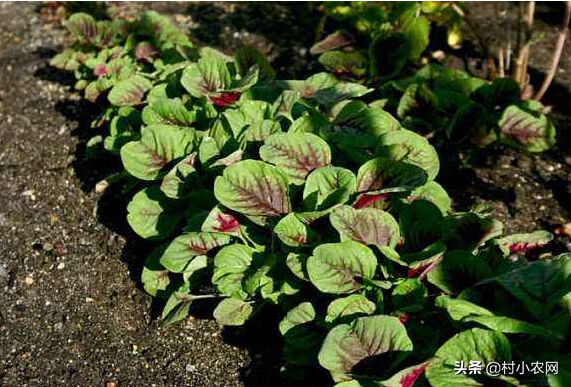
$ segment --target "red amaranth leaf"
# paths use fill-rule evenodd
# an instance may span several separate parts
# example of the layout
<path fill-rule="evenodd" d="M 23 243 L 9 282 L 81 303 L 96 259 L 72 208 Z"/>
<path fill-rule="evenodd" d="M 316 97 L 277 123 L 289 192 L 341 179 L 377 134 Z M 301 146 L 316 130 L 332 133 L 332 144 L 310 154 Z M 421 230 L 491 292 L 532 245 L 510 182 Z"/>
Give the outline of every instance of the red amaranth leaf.
<path fill-rule="evenodd" d="M 380 201 L 385 200 L 389 197 L 389 193 L 380 193 L 382 194 L 368 195 L 360 195 L 357 200 L 353 205 L 354 209 L 359 209 L 370 206 L 376 202 Z"/>
<path fill-rule="evenodd" d="M 137 60 L 141 60 L 148 61 L 157 57 L 158 53 L 158 52 L 152 43 L 148 42 L 140 42 L 136 47 L 135 52 L 135 56 Z"/>
<path fill-rule="evenodd" d="M 430 263 L 426 263 L 428 264 L 421 265 L 415 268 L 409 268 L 407 275 L 408 278 L 414 278 L 421 274 L 425 270 L 432 264 Z"/>
<path fill-rule="evenodd" d="M 428 365 L 428 363 L 425 363 L 414 369 L 411 372 L 404 375 L 399 382 L 401 387 L 412 387 L 416 381 L 421 375 L 424 371 Z"/>
<path fill-rule="evenodd" d="M 99 64 L 97 65 L 96 65 L 93 71 L 94 75 L 95 75 L 98 77 L 100 77 L 107 74 L 107 69 L 105 65 L 103 64 Z"/>
<path fill-rule="evenodd" d="M 211 96 L 210 99 L 213 103 L 216 106 L 221 107 L 225 107 L 231 105 L 240 97 L 241 93 L 237 92 L 226 92 L 228 93 L 223 93 L 221 94 L 217 97 Z"/>
<path fill-rule="evenodd" d="M 525 253 L 541 246 L 540 244 L 532 243 L 518 242 L 520 243 L 515 243 L 509 246 L 510 253 L 515 254 L 521 253 Z"/>
<path fill-rule="evenodd" d="M 220 212 L 217 216 L 216 221 L 217 219 L 218 225 L 214 226 L 213 229 L 220 232 L 224 232 L 228 233 L 231 232 L 235 232 L 239 230 L 240 224 L 238 220 L 234 216 Z"/>

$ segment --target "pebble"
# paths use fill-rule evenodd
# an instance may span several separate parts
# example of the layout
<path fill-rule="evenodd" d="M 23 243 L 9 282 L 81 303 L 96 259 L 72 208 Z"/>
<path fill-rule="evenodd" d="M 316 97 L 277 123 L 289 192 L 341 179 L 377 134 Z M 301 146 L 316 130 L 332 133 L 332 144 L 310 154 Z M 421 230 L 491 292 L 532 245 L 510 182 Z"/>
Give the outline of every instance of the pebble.
<path fill-rule="evenodd" d="M 56 330 L 62 330 L 63 328 L 63 323 L 61 322 L 57 322 L 59 323 L 54 324 L 53 328 Z"/>
<path fill-rule="evenodd" d="M 25 277 L 24 282 L 27 286 L 31 286 L 34 282 L 34 279 L 30 276 L 29 275 Z"/>
<path fill-rule="evenodd" d="M 64 262 L 60 262 L 62 263 L 58 264 L 57 269 L 60 270 L 64 269 L 65 268 L 65 264 Z"/>
<path fill-rule="evenodd" d="M 196 366 L 190 363 L 188 363 L 185 368 L 187 372 L 191 373 L 196 372 L 197 368 Z"/>

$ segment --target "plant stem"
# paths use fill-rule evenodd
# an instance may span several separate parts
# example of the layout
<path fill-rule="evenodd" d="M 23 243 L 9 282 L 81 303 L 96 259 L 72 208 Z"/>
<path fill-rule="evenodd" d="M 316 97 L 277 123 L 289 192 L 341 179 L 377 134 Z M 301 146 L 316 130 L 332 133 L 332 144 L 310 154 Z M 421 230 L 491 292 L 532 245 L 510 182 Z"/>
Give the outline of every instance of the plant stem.
<path fill-rule="evenodd" d="M 560 60 L 565 41 L 568 33 L 568 28 L 571 16 L 571 1 L 565 1 L 565 9 L 564 20 L 561 26 L 555 48 L 553 54 L 548 72 L 545 77 L 541 86 L 537 93 L 533 99 L 540 101 L 543 96 L 549 87 L 553 79 Z"/>

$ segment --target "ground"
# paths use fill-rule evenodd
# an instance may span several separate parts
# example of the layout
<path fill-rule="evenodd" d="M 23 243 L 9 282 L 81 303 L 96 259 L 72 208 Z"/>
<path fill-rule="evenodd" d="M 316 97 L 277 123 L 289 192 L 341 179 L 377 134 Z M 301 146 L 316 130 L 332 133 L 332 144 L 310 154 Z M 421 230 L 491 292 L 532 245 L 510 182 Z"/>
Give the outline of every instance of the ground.
<path fill-rule="evenodd" d="M 268 344 L 274 337 L 260 337 L 257 327 L 223 332 L 209 316 L 211 305 L 199 305 L 189 320 L 177 325 L 161 329 L 149 297 L 141 290 L 136 278 L 147 246 L 136 240 L 124 223 L 124 204 L 111 191 L 102 196 L 94 193 L 93 185 L 115 167 L 114 161 L 103 163 L 85 160 L 84 150 L 89 131 L 90 109 L 70 87 L 70 79 L 48 68 L 46 61 L 62 47 L 62 32 L 39 15 L 39 3 L 0 3 L 0 188 L 0 380 L 2 386 L 134 386 L 253 387 L 274 384 L 276 354 Z M 555 84 L 546 100 L 554 105 L 554 116 L 562 136 L 555 150 L 539 155 L 529 155 L 502 148 L 481 152 L 473 169 L 451 172 L 443 181 L 451 193 L 457 210 L 485 201 L 491 203 L 508 232 L 524 232 L 543 227 L 551 231 L 571 221 L 571 170 L 568 153 L 570 124 L 571 50 L 567 50 Z M 133 6 L 155 8 L 168 14 L 192 35 L 194 40 L 230 52 L 242 43 L 254 44 L 269 55 L 278 71 L 285 76 L 302 76 L 319 67 L 307 51 L 315 39 L 315 12 L 305 4 L 218 3 L 159 3 Z M 545 69 L 556 28 L 557 11 L 540 5 L 538 26 L 543 34 L 530 58 L 536 78 Z M 561 235 L 552 246 L 557 251 L 571 250 L 568 236 Z M 481 5 L 482 12 L 476 14 L 478 23 L 488 23 L 491 5 Z"/>

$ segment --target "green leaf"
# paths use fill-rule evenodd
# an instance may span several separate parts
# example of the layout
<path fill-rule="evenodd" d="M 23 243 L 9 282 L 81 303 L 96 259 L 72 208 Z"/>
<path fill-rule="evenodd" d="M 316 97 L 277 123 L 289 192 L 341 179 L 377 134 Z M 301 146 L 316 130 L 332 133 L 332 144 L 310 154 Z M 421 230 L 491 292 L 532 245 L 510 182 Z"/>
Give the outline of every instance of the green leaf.
<path fill-rule="evenodd" d="M 110 103 L 116 106 L 133 106 L 141 104 L 146 93 L 152 86 L 151 81 L 144 77 L 139 75 L 132 75 L 132 76 L 117 83 L 109 92 L 108 99 Z"/>
<path fill-rule="evenodd" d="M 321 210 L 329 208 L 337 204 L 342 204 L 348 201 L 351 196 L 356 190 L 356 177 L 350 170 L 343 168 L 330 165 L 313 170 L 307 177 L 303 192 L 304 207 L 309 210 Z"/>
<path fill-rule="evenodd" d="M 279 324 L 279 329 L 282 335 L 286 335 L 286 333 L 295 327 L 301 325 L 305 324 L 314 320 L 316 316 L 316 314 L 312 304 L 309 302 L 303 302 L 291 309 L 281 321 Z"/>
<path fill-rule="evenodd" d="M 412 351 L 413 345 L 407 334 L 404 325 L 395 317 L 383 315 L 359 317 L 350 324 L 338 325 L 329 332 L 318 355 L 320 365 L 330 371 L 334 380 L 338 382 L 352 379 L 351 373 L 353 367 L 366 358 L 390 352 L 401 352 L 408 353 Z"/>
<path fill-rule="evenodd" d="M 213 55 L 200 58 L 196 64 L 191 64 L 183 70 L 181 81 L 182 86 L 194 97 L 199 98 L 230 89 L 231 85 L 231 76 L 227 66 L 227 62 L 221 57 Z"/>
<path fill-rule="evenodd" d="M 158 240 L 163 239 L 170 235 L 174 230 L 182 217 L 179 210 L 174 202 L 167 198 L 158 186 L 152 186 L 144 189 L 135 194 L 127 207 L 127 219 L 129 224 L 138 235 L 146 239 Z"/>
<path fill-rule="evenodd" d="M 234 236 L 241 236 L 240 227 L 240 223 L 238 219 L 233 215 L 225 212 L 221 210 L 220 206 L 215 206 L 210 212 L 204 221 L 202 225 L 202 231 L 219 233 L 226 234 Z"/>
<path fill-rule="evenodd" d="M 194 257 L 204 255 L 213 249 L 230 243 L 230 236 L 224 234 L 203 232 L 190 232 L 177 237 L 171 242 L 162 255 L 160 259 L 160 263 L 171 272 L 180 273 L 184 272 Z"/>
<path fill-rule="evenodd" d="M 299 101 L 301 96 L 299 92 L 292 90 L 284 90 L 280 95 L 274 102 L 272 106 L 272 115 L 276 118 L 282 116 L 293 122 L 292 111 L 295 104 Z"/>
<path fill-rule="evenodd" d="M 91 15 L 82 12 L 78 12 L 71 15 L 68 20 L 64 22 L 64 26 L 69 30 L 76 39 L 81 42 L 90 42 L 94 41 L 98 33 L 97 21 Z"/>
<path fill-rule="evenodd" d="M 146 125 L 157 124 L 163 124 L 177 126 L 191 126 L 197 119 L 196 111 L 188 111 L 183 102 L 178 98 L 171 99 L 167 98 L 158 98 L 143 109 L 142 117 L 143 121 Z"/>
<path fill-rule="evenodd" d="M 322 139 L 316 135 L 309 133 L 275 133 L 265 140 L 264 144 L 259 151 L 261 159 L 275 165 L 288 176 L 290 182 L 296 184 L 302 184 L 305 180 L 306 176 L 313 170 L 330 164 L 331 160 L 331 152 L 327 143 Z"/>
<path fill-rule="evenodd" d="M 481 258 L 472 254 L 467 251 L 453 251 L 445 254 L 443 260 L 427 274 L 427 280 L 431 283 L 447 293 L 457 293 L 464 289 L 476 284 L 476 283 L 489 277 L 492 273 L 492 271 L 488 264 Z"/>
<path fill-rule="evenodd" d="M 141 281 L 146 292 L 156 298 L 160 291 L 165 291 L 170 283 L 170 280 L 168 272 L 159 262 L 160 257 L 165 249 L 164 245 L 157 247 L 146 259 L 141 276 Z"/>
<path fill-rule="evenodd" d="M 357 175 L 357 192 L 370 192 L 374 193 L 383 192 L 390 192 L 392 188 L 412 189 L 421 186 L 426 182 L 427 174 L 424 169 L 411 163 L 394 160 L 387 158 L 380 157 L 368 161 L 359 168 Z"/>
<path fill-rule="evenodd" d="M 365 86 L 356 83 L 344 82 L 339 81 L 331 74 L 323 72 L 311 76 L 303 81 L 298 80 L 282 81 L 284 88 L 295 90 L 301 93 L 302 98 L 313 99 L 325 106 L 330 106 L 342 100 L 360 97 L 373 91 Z"/>
<path fill-rule="evenodd" d="M 336 299 L 330 303 L 327 309 L 327 314 L 324 320 L 330 323 L 335 323 L 352 320 L 356 317 L 373 314 L 377 308 L 377 306 L 363 295 L 359 294 L 353 294 L 348 296 Z"/>
<path fill-rule="evenodd" d="M 495 239 L 494 242 L 501 250 L 506 257 L 512 253 L 518 253 L 537 248 L 549 243 L 553 238 L 552 234 L 546 231 L 540 230 L 531 233 L 519 234 L 515 234 L 500 238 Z"/>
<path fill-rule="evenodd" d="M 161 315 L 163 325 L 169 325 L 182 320 L 188 316 L 189 308 L 195 297 L 190 294 L 189 289 L 187 285 L 182 285 L 178 290 L 174 291 L 168 299 Z"/>
<path fill-rule="evenodd" d="M 249 160 L 244 160 L 230 166 L 225 169 L 222 176 L 217 177 L 214 184 L 214 192 L 216 197 L 224 206 L 247 215 L 256 216 L 276 216 L 291 212 L 287 178 L 275 167 L 261 161 Z"/>
<path fill-rule="evenodd" d="M 333 211 L 330 216 L 330 221 L 333 226 L 339 233 L 342 241 L 351 240 L 370 245 L 395 247 L 400 238 L 399 225 L 392 215 L 380 209 L 372 208 L 355 209 L 350 206 L 345 205 Z"/>
<path fill-rule="evenodd" d="M 497 362 L 501 364 L 505 361 L 508 362 L 511 360 L 511 348 L 508 340 L 502 333 L 476 328 L 456 334 L 439 348 L 435 355 L 436 359 L 430 363 L 426 370 L 426 376 L 432 387 L 467 386 L 485 386 L 470 376 L 462 373 L 457 374 L 454 370 L 456 363 L 463 361 L 466 366 L 472 361 L 479 361 L 485 364 L 492 362 Z M 482 375 L 486 375 L 483 371 Z"/>
<path fill-rule="evenodd" d="M 372 279 L 375 273 L 377 262 L 375 255 L 368 247 L 360 243 L 352 241 L 345 241 L 347 242 L 322 244 L 317 247 L 313 250 L 313 255 L 307 260 L 307 269 L 310 280 L 319 290 L 325 293 L 341 294 L 354 292 L 361 289 L 362 285 L 359 280 L 362 279 Z"/>
<path fill-rule="evenodd" d="M 439 170 L 440 165 L 438 155 L 433 146 L 423 137 L 415 133 L 408 130 L 397 130 L 385 134 L 379 137 L 378 145 L 376 151 L 377 154 L 382 157 L 387 157 L 393 160 L 398 160 L 415 165 L 425 170 L 428 175 L 428 181 L 434 180 Z"/>
<path fill-rule="evenodd" d="M 401 129 L 400 123 L 389 113 L 379 108 L 366 106 L 362 101 L 351 101 L 346 103 L 335 117 L 333 124 L 334 124 L 333 134 L 330 135 L 334 141 L 344 144 L 349 145 L 368 148 L 374 146 L 375 138 L 383 134 L 393 131 Z"/>
<path fill-rule="evenodd" d="M 244 324 L 253 313 L 253 308 L 250 303 L 234 298 L 226 298 L 218 304 L 213 313 L 214 317 L 218 323 L 227 326 L 240 326 Z"/>
<path fill-rule="evenodd" d="M 291 213 L 279 220 L 274 228 L 274 232 L 282 242 L 289 246 L 293 246 L 294 247 L 307 244 L 309 239 L 310 234 L 314 233 L 297 217 L 295 213 Z"/>
<path fill-rule="evenodd" d="M 307 273 L 307 262 L 308 256 L 306 255 L 295 253 L 291 252 L 293 253 L 289 253 L 286 259 L 286 265 L 295 276 L 300 279 L 306 281 L 310 281 L 309 276 Z"/>
<path fill-rule="evenodd" d="M 350 45 L 354 43 L 354 39 L 349 32 L 343 30 L 339 30 L 326 36 L 324 39 L 314 44 L 310 49 L 310 54 L 315 55 L 320 54 L 331 50 L 335 50 Z"/>
<path fill-rule="evenodd" d="M 265 55 L 260 52 L 257 48 L 250 46 L 246 46 L 236 51 L 234 58 L 238 74 L 242 77 L 247 75 L 252 66 L 257 66 L 260 70 L 260 79 L 269 79 L 275 77 L 275 72 L 269 63 Z"/>
<path fill-rule="evenodd" d="M 418 59 L 427 47 L 429 43 L 430 23 L 426 17 L 417 17 L 411 18 L 402 26 L 402 32 L 405 34 L 405 38 L 409 47 L 409 57 L 412 61 Z"/>
<path fill-rule="evenodd" d="M 525 334 L 549 337 L 555 337 L 563 340 L 562 336 L 550 330 L 534 324 L 508 317 L 502 316 L 497 316 L 488 310 L 484 308 L 465 300 L 451 298 L 447 296 L 439 296 L 435 302 L 436 306 L 446 309 L 450 316 L 453 320 L 467 323 L 474 322 L 494 331 L 505 333 L 520 334 Z"/>
<path fill-rule="evenodd" d="M 130 174 L 142 180 L 155 180 L 160 177 L 161 173 L 166 165 L 172 161 L 189 153 L 192 149 L 195 136 L 194 129 L 155 124 L 150 126 L 144 127 L 141 131 L 142 135 L 140 140 L 131 142 L 122 147 L 120 152 L 122 161 L 125 168 Z"/>
<path fill-rule="evenodd" d="M 233 244 L 222 248 L 216 255 L 214 259 L 214 270 L 212 279 L 212 283 L 217 286 L 218 290 L 226 296 L 243 299 L 248 296 L 242 288 L 242 282 L 244 274 L 249 267 L 253 259 L 254 250 L 247 246 L 239 244 Z"/>
<path fill-rule="evenodd" d="M 359 52 L 330 51 L 320 55 L 319 62 L 330 72 L 339 76 L 351 77 L 355 79 L 361 79 L 366 75 L 367 67 L 366 58 Z"/>
<path fill-rule="evenodd" d="M 410 279 L 405 279 L 401 282 L 393 289 L 391 297 L 391 303 L 393 307 L 396 310 L 407 313 L 416 313 L 421 311 L 424 307 L 428 293 L 426 286 L 417 279 L 415 278 L 408 278 Z"/>
<path fill-rule="evenodd" d="M 537 319 L 541 321 L 549 318 L 553 309 L 562 298 L 571 293 L 571 254 L 563 254 L 557 257 L 547 259 L 543 259 L 525 264 L 515 269 L 485 282 L 494 282 L 500 285 L 525 305 L 525 306 Z"/>
<path fill-rule="evenodd" d="M 179 162 L 166 174 L 161 183 L 160 189 L 170 198 L 179 199 L 188 196 L 192 188 L 193 181 L 196 176 L 196 170 L 194 166 L 195 165 L 196 153 L 191 153 Z"/>
<path fill-rule="evenodd" d="M 545 115 L 530 109 L 524 105 L 511 105 L 504 110 L 498 122 L 502 138 L 509 144 L 521 147 L 531 152 L 542 152 L 552 147 L 555 143 L 555 128 L 550 120 Z"/>
<path fill-rule="evenodd" d="M 426 184 L 415 189 L 411 193 L 407 198 L 406 201 L 410 203 L 416 200 L 425 200 L 431 202 L 439 208 L 443 215 L 449 214 L 452 206 L 452 201 L 451 199 L 443 187 L 435 181 L 431 181 Z"/>

